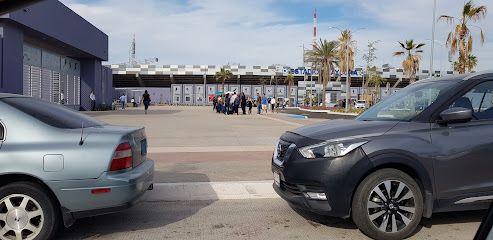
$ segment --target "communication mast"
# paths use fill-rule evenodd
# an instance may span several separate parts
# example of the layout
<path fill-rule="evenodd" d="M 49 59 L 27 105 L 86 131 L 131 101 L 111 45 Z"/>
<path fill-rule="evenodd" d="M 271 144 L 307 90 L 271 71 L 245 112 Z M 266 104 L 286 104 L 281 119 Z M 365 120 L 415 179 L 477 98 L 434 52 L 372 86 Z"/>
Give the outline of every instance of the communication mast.
<path fill-rule="evenodd" d="M 151 58 L 136 60 L 135 54 L 136 56 L 136 47 L 135 34 L 133 34 L 133 39 L 130 47 L 129 54 L 129 61 L 124 63 L 120 63 L 117 65 L 122 65 L 129 66 L 145 64 L 149 64 L 153 63 L 158 62 L 158 58 L 154 57 L 155 58 Z"/>
<path fill-rule="evenodd" d="M 317 16 L 316 13 L 316 9 L 315 7 L 314 16 L 314 33 L 313 37 L 314 35 L 313 44 L 313 50 L 315 50 L 316 42 L 316 23 L 317 25 L 316 16 Z"/>

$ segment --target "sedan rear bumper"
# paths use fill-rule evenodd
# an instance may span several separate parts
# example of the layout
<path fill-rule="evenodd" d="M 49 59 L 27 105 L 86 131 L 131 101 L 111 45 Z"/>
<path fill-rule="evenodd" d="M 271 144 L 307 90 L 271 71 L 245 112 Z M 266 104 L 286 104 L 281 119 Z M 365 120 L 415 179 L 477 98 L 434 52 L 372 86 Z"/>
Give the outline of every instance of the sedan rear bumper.
<path fill-rule="evenodd" d="M 150 159 L 147 160 L 135 168 L 129 171 L 105 172 L 97 179 L 82 180 L 47 182 L 46 183 L 54 192 L 60 202 L 65 222 L 66 218 L 71 218 L 75 219 L 115 212 L 128 208 L 136 204 L 142 195 L 146 192 L 153 182 L 154 172 L 154 162 Z M 92 190 L 97 190 L 100 189 L 109 189 L 109 192 L 96 194 L 92 194 Z"/>

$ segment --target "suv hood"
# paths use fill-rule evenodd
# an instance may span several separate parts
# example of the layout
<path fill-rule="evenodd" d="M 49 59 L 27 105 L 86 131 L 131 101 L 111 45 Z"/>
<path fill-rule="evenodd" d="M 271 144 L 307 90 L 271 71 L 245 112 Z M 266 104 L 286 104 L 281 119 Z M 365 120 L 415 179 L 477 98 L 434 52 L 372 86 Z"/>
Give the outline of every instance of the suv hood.
<path fill-rule="evenodd" d="M 380 136 L 384 134 L 400 122 L 393 121 L 369 121 L 347 120 L 337 120 L 333 121 L 326 121 L 298 128 L 290 131 L 290 132 L 313 139 L 324 141 L 328 140 L 344 138 L 360 138 Z"/>

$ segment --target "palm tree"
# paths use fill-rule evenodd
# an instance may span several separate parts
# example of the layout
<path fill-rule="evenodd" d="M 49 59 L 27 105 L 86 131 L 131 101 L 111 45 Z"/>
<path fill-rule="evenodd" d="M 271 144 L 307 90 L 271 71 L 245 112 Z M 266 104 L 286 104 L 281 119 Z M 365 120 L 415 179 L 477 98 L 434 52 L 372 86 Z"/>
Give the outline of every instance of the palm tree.
<path fill-rule="evenodd" d="M 264 86 L 264 84 L 265 86 L 267 81 L 264 77 L 260 77 L 262 78 L 259 78 L 259 81 L 260 85 Z"/>
<path fill-rule="evenodd" d="M 472 55 L 473 54 L 468 54 L 467 60 L 466 61 L 466 65 L 468 69 L 468 72 L 472 72 L 472 69 L 477 66 L 478 61 L 476 56 Z"/>
<path fill-rule="evenodd" d="M 220 68 L 222 69 L 213 76 L 219 81 L 220 78 L 222 81 L 222 92 L 224 92 L 224 85 L 226 80 L 231 78 L 233 75 L 231 71 L 229 70 L 225 70 L 224 68 Z"/>
<path fill-rule="evenodd" d="M 347 98 L 350 100 L 351 99 L 350 95 L 351 75 L 350 71 L 354 68 L 354 62 L 353 58 L 356 50 L 356 41 L 352 39 L 352 34 L 350 30 L 341 31 L 341 38 L 339 38 L 340 44 L 341 44 L 339 50 L 338 54 L 341 61 L 340 64 L 340 73 L 349 72 L 347 76 L 347 81 L 348 85 L 346 94 L 348 94 Z M 349 110 L 352 104 L 347 103 L 348 108 Z M 349 70 L 347 69 L 349 64 Z"/>
<path fill-rule="evenodd" d="M 449 23 L 453 23 L 457 21 L 458 23 L 452 30 L 448 35 L 447 39 L 446 46 L 450 48 L 451 53 L 454 54 L 458 49 L 459 53 L 459 74 L 464 74 L 465 73 L 467 57 L 472 50 L 473 45 L 473 41 L 471 33 L 468 27 L 468 23 L 471 21 L 476 22 L 480 20 L 486 16 L 487 10 L 486 6 L 476 6 L 472 0 L 470 0 L 464 4 L 462 12 L 462 17 L 458 18 L 446 15 L 440 16 L 438 20 L 443 18 Z M 484 35 L 482 29 L 478 27 L 480 30 L 481 41 L 481 45 L 484 45 Z M 466 37 L 468 40 L 466 45 Z"/>
<path fill-rule="evenodd" d="M 423 52 L 423 51 L 419 49 L 425 45 L 424 43 L 416 44 L 415 45 L 414 40 L 410 39 L 412 40 L 407 40 L 406 39 L 405 44 L 399 41 L 399 43 L 403 51 L 396 52 L 392 55 L 396 56 L 405 55 L 407 52 L 407 56 L 406 58 L 403 62 L 403 69 L 405 74 L 409 76 L 411 84 L 415 82 L 416 78 L 416 74 L 419 69 L 420 60 L 422 59 L 421 55 L 415 53 L 419 53 Z"/>
<path fill-rule="evenodd" d="M 453 71 L 459 71 L 459 62 L 458 61 L 454 61 L 452 64 L 453 68 Z"/>
<path fill-rule="evenodd" d="M 325 96 L 326 86 L 331 78 L 331 72 L 338 64 L 338 49 L 341 44 L 337 41 L 330 41 L 320 39 L 319 43 L 316 43 L 314 49 L 307 53 L 307 61 L 314 63 L 316 69 L 317 69 L 322 73 L 321 77 L 319 73 L 319 83 L 322 83 L 323 87 L 323 92 L 322 103 L 325 108 L 325 100 L 326 102 Z"/>
<path fill-rule="evenodd" d="M 294 84 L 294 76 L 290 73 L 292 72 L 288 72 L 288 77 L 287 75 L 284 81 L 284 83 L 288 83 L 288 92 L 289 106 L 291 106 L 291 101 L 290 94 L 291 90 L 290 92 L 291 86 L 295 85 Z"/>
<path fill-rule="evenodd" d="M 466 60 L 466 67 L 468 68 L 468 72 L 472 72 L 472 69 L 477 66 L 477 57 L 471 54 L 468 54 L 468 56 Z M 454 61 L 452 65 L 454 71 L 459 71 L 459 65 L 460 67 L 459 61 Z"/>

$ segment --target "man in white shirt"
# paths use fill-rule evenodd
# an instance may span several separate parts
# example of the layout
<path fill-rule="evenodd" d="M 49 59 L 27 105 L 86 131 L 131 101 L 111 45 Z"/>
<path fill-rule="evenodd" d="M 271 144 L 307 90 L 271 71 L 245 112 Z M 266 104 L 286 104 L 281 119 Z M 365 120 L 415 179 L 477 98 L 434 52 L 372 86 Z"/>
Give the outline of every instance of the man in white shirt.
<path fill-rule="evenodd" d="M 230 101 L 230 105 L 233 106 L 234 105 L 234 101 L 237 97 L 236 92 L 234 92 L 234 93 L 231 97 Z"/>
<path fill-rule="evenodd" d="M 270 105 L 271 103 L 271 109 L 272 113 L 274 113 L 274 109 L 275 107 L 276 101 L 275 97 L 272 97 L 271 100 Z"/>
<path fill-rule="evenodd" d="M 122 109 L 125 109 L 126 103 L 127 101 L 126 96 L 127 95 L 123 94 L 120 96 L 120 100 L 122 105 Z"/>
<path fill-rule="evenodd" d="M 91 111 L 95 111 L 96 109 L 95 110 L 96 102 L 96 98 L 94 92 L 95 91 L 91 91 L 90 97 L 91 101 Z"/>
<path fill-rule="evenodd" d="M 65 104 L 66 100 L 65 101 L 64 90 L 61 90 L 60 97 L 60 104 Z"/>

